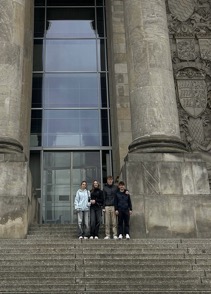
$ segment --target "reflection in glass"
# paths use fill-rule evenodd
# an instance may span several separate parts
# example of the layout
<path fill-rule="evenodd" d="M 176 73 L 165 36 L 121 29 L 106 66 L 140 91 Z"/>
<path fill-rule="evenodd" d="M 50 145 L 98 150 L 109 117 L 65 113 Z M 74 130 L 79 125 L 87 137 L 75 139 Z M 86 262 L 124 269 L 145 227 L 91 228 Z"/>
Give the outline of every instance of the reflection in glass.
<path fill-rule="evenodd" d="M 46 71 L 96 71 L 97 68 L 96 63 L 96 40 L 46 40 Z"/>
<path fill-rule="evenodd" d="M 60 73 L 58 74 L 46 74 L 44 78 L 44 107 L 49 107 L 53 108 L 60 107 L 97 107 L 99 102 L 98 101 L 99 78 L 99 74 L 95 73 L 70 73 L 64 74 Z"/>
<path fill-rule="evenodd" d="M 44 58 L 43 53 L 43 40 L 36 39 L 34 40 L 34 44 L 33 61 L 33 70 L 36 71 L 42 71 L 43 69 L 43 62 Z"/>
<path fill-rule="evenodd" d="M 72 1 L 68 0 L 47 0 L 47 6 L 94 6 L 95 2 L 95 0 L 70 0 Z"/>
<path fill-rule="evenodd" d="M 105 71 L 106 69 L 105 53 L 105 40 L 103 39 L 99 39 L 97 40 L 98 52 L 98 65 L 99 71 Z"/>
<path fill-rule="evenodd" d="M 47 10 L 47 30 L 46 37 L 49 38 L 95 38 L 95 12 L 94 8 L 89 9 L 89 8 L 83 9 L 85 8 L 52 8 Z"/>
<path fill-rule="evenodd" d="M 99 76 L 101 77 L 100 80 L 100 94 L 102 107 L 107 107 L 107 90 L 106 77 L 107 75 L 103 73 Z"/>
<path fill-rule="evenodd" d="M 41 108 L 42 106 L 42 99 L 43 81 L 43 75 L 41 74 L 35 74 L 33 75 L 32 92 L 32 108 Z"/>
<path fill-rule="evenodd" d="M 32 110 L 31 119 L 31 129 L 30 142 L 30 146 L 32 147 L 36 147 L 41 146 L 41 139 L 42 121 L 42 111 L 40 110 Z"/>
<path fill-rule="evenodd" d="M 97 8 L 97 31 L 98 37 L 103 37 L 105 36 L 104 27 L 104 19 L 103 12 L 103 8 Z"/>
<path fill-rule="evenodd" d="M 108 125 L 108 114 L 107 110 L 101 110 L 101 120 L 102 136 L 102 145 L 105 146 L 109 146 L 109 142 Z"/>
<path fill-rule="evenodd" d="M 72 147 L 95 146 L 100 146 L 100 138 L 99 121 L 98 110 L 44 110 L 43 121 L 43 147 Z"/>
<path fill-rule="evenodd" d="M 34 5 L 37 6 L 44 6 L 45 4 L 45 0 L 34 0 Z"/>
<path fill-rule="evenodd" d="M 35 8 L 34 15 L 34 37 L 42 37 L 44 36 L 45 24 L 45 9 L 43 8 Z"/>

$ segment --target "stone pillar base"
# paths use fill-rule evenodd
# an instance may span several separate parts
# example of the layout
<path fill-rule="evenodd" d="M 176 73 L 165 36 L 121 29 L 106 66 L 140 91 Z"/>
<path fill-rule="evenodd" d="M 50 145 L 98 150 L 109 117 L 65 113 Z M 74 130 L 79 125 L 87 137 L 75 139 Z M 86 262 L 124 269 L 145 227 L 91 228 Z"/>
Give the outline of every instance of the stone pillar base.
<path fill-rule="evenodd" d="M 139 138 L 135 140 L 130 144 L 129 148 L 129 152 L 142 153 L 157 153 L 161 152 L 164 153 L 187 152 L 186 146 L 185 146 L 184 142 L 183 142 L 176 137 L 164 136 L 158 135 L 156 136 L 152 136 Z"/>
<path fill-rule="evenodd" d="M 133 238 L 175 238 L 179 237 L 184 238 L 211 238 L 211 198 L 206 165 L 201 158 L 200 154 L 179 153 L 171 154 L 166 153 L 136 154 L 130 153 L 126 158 L 121 177 L 125 182 L 130 193 L 133 205 L 133 214 L 131 218 L 130 232 Z"/>
<path fill-rule="evenodd" d="M 21 152 L 19 153 L 23 152 L 23 147 L 17 140 L 7 137 L 0 137 L 0 153 L 10 153 Z"/>
<path fill-rule="evenodd" d="M 30 202 L 31 194 L 31 186 L 30 175 L 28 165 L 23 154 L 19 154 L 0 154 L 0 175 L 1 173 L 0 182 L 0 239 L 17 238 L 25 238 L 27 233 L 28 227 L 28 206 Z"/>

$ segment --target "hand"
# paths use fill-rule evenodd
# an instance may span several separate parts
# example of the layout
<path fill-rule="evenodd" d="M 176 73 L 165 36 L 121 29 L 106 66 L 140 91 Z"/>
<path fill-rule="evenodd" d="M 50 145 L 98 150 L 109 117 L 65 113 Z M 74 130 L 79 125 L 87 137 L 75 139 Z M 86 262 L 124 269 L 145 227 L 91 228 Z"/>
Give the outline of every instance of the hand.
<path fill-rule="evenodd" d="M 130 209 L 129 214 L 132 215 L 132 211 Z"/>
<path fill-rule="evenodd" d="M 105 212 L 105 209 L 102 209 L 103 212 Z"/>
<path fill-rule="evenodd" d="M 128 189 L 127 191 L 126 189 L 125 194 L 127 194 L 128 196 L 129 192 Z"/>
<path fill-rule="evenodd" d="M 115 213 L 117 216 L 119 214 L 118 210 L 116 210 Z"/>
<path fill-rule="evenodd" d="M 91 200 L 91 204 L 95 204 L 97 202 L 95 200 Z"/>

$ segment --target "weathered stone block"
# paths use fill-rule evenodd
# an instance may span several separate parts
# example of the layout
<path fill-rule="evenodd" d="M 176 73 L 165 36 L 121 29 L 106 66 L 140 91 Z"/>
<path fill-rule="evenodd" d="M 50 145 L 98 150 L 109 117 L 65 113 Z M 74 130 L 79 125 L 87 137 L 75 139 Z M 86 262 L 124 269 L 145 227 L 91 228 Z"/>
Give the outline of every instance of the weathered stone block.
<path fill-rule="evenodd" d="M 137 237 L 164 238 L 169 238 L 180 237 L 184 238 L 197 237 L 211 237 L 211 196 L 209 193 L 209 189 L 206 166 L 198 154 L 193 156 L 191 161 L 186 159 L 186 153 L 177 155 L 176 153 L 172 155 L 164 154 L 155 154 L 129 153 L 125 160 L 125 164 L 122 170 L 122 177 L 126 185 L 130 192 L 134 210 L 133 216 L 131 218 L 131 233 Z M 141 222 L 142 228 L 139 228 Z"/>

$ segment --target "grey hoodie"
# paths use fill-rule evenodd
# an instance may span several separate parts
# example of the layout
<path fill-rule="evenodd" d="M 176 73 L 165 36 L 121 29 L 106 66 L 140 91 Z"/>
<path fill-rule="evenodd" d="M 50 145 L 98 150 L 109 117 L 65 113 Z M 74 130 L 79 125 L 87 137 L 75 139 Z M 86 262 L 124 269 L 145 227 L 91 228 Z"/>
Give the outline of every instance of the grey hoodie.
<path fill-rule="evenodd" d="M 90 191 L 86 189 L 82 190 L 83 189 L 79 189 L 76 194 L 74 205 L 75 205 L 75 209 L 78 210 L 86 211 L 89 210 L 90 204 L 89 200 L 90 198 Z"/>

